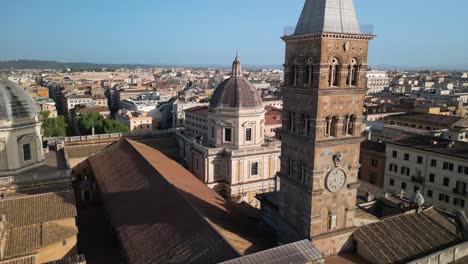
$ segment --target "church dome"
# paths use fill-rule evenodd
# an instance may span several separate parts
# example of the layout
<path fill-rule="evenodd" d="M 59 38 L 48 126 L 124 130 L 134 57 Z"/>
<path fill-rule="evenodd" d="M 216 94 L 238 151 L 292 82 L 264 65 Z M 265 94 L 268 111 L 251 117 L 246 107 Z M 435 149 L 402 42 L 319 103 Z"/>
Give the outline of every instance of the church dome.
<path fill-rule="evenodd" d="M 232 67 L 232 76 L 221 83 L 218 87 L 214 93 L 210 102 L 210 109 L 225 108 L 231 109 L 254 108 L 258 108 L 262 107 L 262 99 L 260 94 L 257 90 L 247 79 L 242 76 L 241 65 L 239 60 L 237 56 L 236 57 Z"/>
<path fill-rule="evenodd" d="M 0 79 L 0 120 L 10 120 L 26 118 L 33 118 L 38 117 L 38 112 L 33 100 L 27 93 L 25 90 L 18 85 L 8 80 Z"/>

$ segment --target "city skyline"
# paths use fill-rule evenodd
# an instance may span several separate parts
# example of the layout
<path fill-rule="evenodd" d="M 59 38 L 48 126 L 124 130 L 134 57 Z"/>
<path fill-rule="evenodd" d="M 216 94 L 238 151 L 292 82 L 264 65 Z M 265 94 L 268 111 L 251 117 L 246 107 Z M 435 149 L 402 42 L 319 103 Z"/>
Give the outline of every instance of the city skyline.
<path fill-rule="evenodd" d="M 122 1 L 112 1 L 65 3 L 54 0 L 49 0 L 38 3 L 28 0 L 5 3 L 6 14 L 0 30 L 0 34 L 7 37 L 0 45 L 0 60 L 30 59 L 53 60 L 65 62 L 117 63 L 175 65 L 225 65 L 229 63 L 237 48 L 244 65 L 281 65 L 285 61 L 280 51 L 285 47 L 280 38 L 285 27 L 295 26 L 297 15 L 303 7 L 303 0 L 285 1 L 275 0 L 271 1 L 261 0 L 252 3 L 242 0 L 230 6 L 220 5 L 214 0 L 193 3 L 188 1 L 154 2 L 139 1 L 130 3 Z M 440 8 L 435 0 L 424 1 L 378 1 L 361 0 L 355 2 L 360 24 L 373 24 L 377 37 L 370 47 L 370 65 L 387 65 L 413 67 L 443 67 L 468 68 L 468 55 L 458 52 L 468 40 L 466 25 L 468 18 L 462 16 L 468 4 L 460 1 L 450 1 Z M 452 14 L 449 16 L 440 16 L 440 12 Z"/>

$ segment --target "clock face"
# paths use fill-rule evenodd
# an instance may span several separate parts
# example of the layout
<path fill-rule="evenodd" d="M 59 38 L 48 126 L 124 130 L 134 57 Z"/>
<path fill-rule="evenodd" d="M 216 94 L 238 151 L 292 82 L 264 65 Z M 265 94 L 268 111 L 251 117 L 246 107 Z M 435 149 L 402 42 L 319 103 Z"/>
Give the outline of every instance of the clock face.
<path fill-rule="evenodd" d="M 326 186 L 329 191 L 333 193 L 337 192 L 342 189 L 346 182 L 346 175 L 344 171 L 339 169 L 334 169 L 336 170 L 331 171 L 327 177 L 326 182 Z"/>

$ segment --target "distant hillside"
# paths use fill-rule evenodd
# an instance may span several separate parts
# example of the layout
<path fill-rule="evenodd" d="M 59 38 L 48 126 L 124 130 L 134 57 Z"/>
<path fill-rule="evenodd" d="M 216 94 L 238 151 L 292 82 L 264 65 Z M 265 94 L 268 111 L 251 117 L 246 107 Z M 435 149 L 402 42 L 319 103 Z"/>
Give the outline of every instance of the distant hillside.
<path fill-rule="evenodd" d="M 116 68 L 148 68 L 155 67 L 152 65 L 128 64 L 102 64 L 86 63 L 82 63 L 70 62 L 72 63 L 64 62 L 51 61 L 31 60 L 14 60 L 12 61 L 0 61 L 0 70 L 8 70 L 31 69 L 38 69 L 42 70 L 46 69 L 65 70 L 69 68 L 73 70 L 86 70 L 107 68 L 111 69 Z"/>
<path fill-rule="evenodd" d="M 139 68 L 168 67 L 204 68 L 230 68 L 230 65 L 216 65 L 218 64 L 211 65 L 207 64 L 187 65 L 161 65 L 139 64 L 99 64 L 91 63 L 69 62 L 46 61 L 38 60 L 13 60 L 9 61 L 0 61 L 0 71 L 11 70 L 37 69 L 40 70 L 52 69 L 59 70 L 65 70 L 69 68 L 74 71 L 91 70 L 99 70 L 104 68 L 109 69 L 127 68 L 130 69 Z M 244 68 L 253 70 L 266 69 L 282 69 L 282 65 L 244 65 Z"/>

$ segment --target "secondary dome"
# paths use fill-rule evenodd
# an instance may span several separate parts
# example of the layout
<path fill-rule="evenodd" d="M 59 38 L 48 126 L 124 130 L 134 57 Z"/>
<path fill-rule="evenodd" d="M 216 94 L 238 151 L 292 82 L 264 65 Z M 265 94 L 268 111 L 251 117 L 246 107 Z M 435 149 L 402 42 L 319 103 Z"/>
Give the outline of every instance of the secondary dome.
<path fill-rule="evenodd" d="M 25 118 L 33 118 L 38 116 L 38 112 L 33 100 L 26 92 L 25 90 L 18 85 L 10 81 L 0 79 L 0 119 L 4 119 L 9 120 Z"/>
<path fill-rule="evenodd" d="M 232 76 L 221 83 L 218 87 L 214 93 L 210 102 L 210 109 L 221 108 L 257 108 L 262 107 L 262 99 L 260 94 L 257 90 L 247 79 L 242 76 L 241 65 L 237 55 L 232 66 Z"/>

